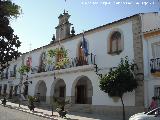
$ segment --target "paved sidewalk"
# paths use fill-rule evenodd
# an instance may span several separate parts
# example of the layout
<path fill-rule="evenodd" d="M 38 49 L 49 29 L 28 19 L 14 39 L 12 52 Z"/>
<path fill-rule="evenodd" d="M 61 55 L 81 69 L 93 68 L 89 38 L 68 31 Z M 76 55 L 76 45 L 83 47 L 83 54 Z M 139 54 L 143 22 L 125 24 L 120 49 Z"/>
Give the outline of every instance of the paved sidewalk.
<path fill-rule="evenodd" d="M 75 112 L 70 112 L 65 116 L 68 118 L 62 119 L 64 118 L 60 118 L 58 113 L 54 111 L 53 115 L 55 116 L 51 116 L 51 112 L 52 114 L 51 110 L 46 110 L 38 108 L 35 108 L 35 111 L 33 112 L 28 109 L 28 106 L 21 105 L 21 107 L 19 107 L 19 105 L 14 103 L 8 102 L 7 101 L 7 106 L 11 108 L 19 110 L 25 112 L 35 115 L 49 119 L 54 120 L 66 120 L 64 119 L 71 120 L 121 120 L 117 118 L 115 118 L 116 116 L 113 117 L 113 118 L 109 117 L 96 114 L 79 113 Z"/>

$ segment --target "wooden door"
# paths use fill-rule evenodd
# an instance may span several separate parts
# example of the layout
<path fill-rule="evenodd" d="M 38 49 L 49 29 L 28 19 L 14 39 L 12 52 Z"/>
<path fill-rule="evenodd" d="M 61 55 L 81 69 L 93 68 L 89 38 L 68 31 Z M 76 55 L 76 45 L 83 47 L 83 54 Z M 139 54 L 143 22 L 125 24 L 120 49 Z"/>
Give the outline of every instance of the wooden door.
<path fill-rule="evenodd" d="M 77 88 L 76 92 L 77 90 L 76 99 L 77 100 L 76 103 L 79 104 L 86 104 L 86 86 L 82 85 L 78 85 L 80 86 L 77 86 L 76 90 Z"/>

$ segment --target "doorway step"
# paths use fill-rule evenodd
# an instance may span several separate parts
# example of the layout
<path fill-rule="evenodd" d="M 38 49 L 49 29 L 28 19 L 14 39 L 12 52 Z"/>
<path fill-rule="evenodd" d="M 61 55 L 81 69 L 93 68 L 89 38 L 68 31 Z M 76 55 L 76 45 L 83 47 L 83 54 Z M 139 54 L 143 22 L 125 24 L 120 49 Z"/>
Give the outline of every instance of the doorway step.
<path fill-rule="evenodd" d="M 72 112 L 81 112 L 88 113 L 92 113 L 91 105 L 92 106 L 91 104 L 70 104 L 72 105 L 67 105 L 66 108 L 67 109 Z"/>

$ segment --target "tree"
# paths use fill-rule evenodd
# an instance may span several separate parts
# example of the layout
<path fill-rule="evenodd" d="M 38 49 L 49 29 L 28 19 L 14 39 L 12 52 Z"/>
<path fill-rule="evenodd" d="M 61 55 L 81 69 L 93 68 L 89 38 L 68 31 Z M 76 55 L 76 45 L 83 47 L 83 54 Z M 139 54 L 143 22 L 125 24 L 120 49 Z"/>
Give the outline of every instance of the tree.
<path fill-rule="evenodd" d="M 14 3 L 10 0 L 0 0 L 0 69 L 1 73 L 9 64 L 9 61 L 12 61 L 12 59 L 17 59 L 18 55 L 19 57 L 21 53 L 18 50 L 19 46 L 20 48 L 21 42 L 19 40 L 18 36 L 13 34 L 14 30 L 12 28 L 9 23 L 10 23 L 10 19 L 15 18 L 16 18 L 21 14 L 21 10 L 19 6 Z"/>
<path fill-rule="evenodd" d="M 22 65 L 18 70 L 19 74 L 20 72 L 20 76 L 19 89 L 19 108 L 20 106 L 21 102 L 20 104 L 21 100 L 20 102 L 21 94 L 21 90 L 23 78 L 23 74 L 28 73 L 30 71 L 30 67 L 26 65 Z"/>
<path fill-rule="evenodd" d="M 30 71 L 30 67 L 26 65 L 23 65 L 19 68 L 18 72 L 22 75 L 29 72 Z"/>
<path fill-rule="evenodd" d="M 52 117 L 53 115 L 53 106 L 55 105 L 57 107 L 56 110 L 58 112 L 61 118 L 62 116 L 62 118 L 65 117 L 66 117 L 67 111 L 65 110 L 65 106 L 70 103 L 68 99 L 66 102 L 64 98 L 53 97 L 52 110 Z"/>
<path fill-rule="evenodd" d="M 131 92 L 135 89 L 136 89 L 138 85 L 137 80 L 135 76 L 136 71 L 135 66 L 137 66 L 133 63 L 130 63 L 127 56 L 125 59 L 122 58 L 118 66 L 118 67 L 110 69 L 110 70 L 107 74 L 103 75 L 102 76 L 100 79 L 100 89 L 105 92 L 111 97 L 119 97 L 121 100 L 123 108 L 123 120 L 125 120 L 125 112 L 123 98 L 123 94 L 127 92 Z"/>

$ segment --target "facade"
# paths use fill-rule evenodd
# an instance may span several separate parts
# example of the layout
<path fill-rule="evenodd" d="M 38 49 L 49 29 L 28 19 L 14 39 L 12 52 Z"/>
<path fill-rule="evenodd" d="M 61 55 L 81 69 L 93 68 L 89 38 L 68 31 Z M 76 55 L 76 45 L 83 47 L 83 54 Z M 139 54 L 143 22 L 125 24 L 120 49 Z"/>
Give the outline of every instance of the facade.
<path fill-rule="evenodd" d="M 145 107 L 147 107 L 149 106 L 151 102 L 151 98 L 154 96 L 157 98 L 158 106 L 160 105 L 160 69 L 160 21 L 159 19 L 160 17 L 154 17 L 159 15 L 155 13 L 156 14 L 150 14 L 147 16 L 145 15 L 144 14 L 142 19 L 143 19 L 147 20 L 143 23 L 143 45 L 144 63 L 144 76 L 145 94 Z"/>
<path fill-rule="evenodd" d="M 24 54 L 16 60 L 11 62 L 9 67 L 5 69 L 1 76 L 2 80 L 0 82 L 0 91 L 2 95 L 6 93 L 11 97 L 19 93 L 20 83 L 26 83 L 26 81 L 31 81 L 26 84 L 22 84 L 21 91 L 24 100 L 28 95 L 35 96 L 39 96 L 41 102 L 49 104 L 53 101 L 53 96 L 63 98 L 71 102 L 71 110 L 78 110 L 88 112 L 96 112 L 108 114 L 112 113 L 121 113 L 121 101 L 110 98 L 107 94 L 100 90 L 99 85 L 99 75 L 108 72 L 111 67 L 116 67 L 120 61 L 120 59 L 126 56 L 132 61 L 133 60 L 136 62 L 139 68 L 138 72 L 143 74 L 138 82 L 139 86 L 136 90 L 130 93 L 126 93 L 123 97 L 125 106 L 129 115 L 134 112 L 143 111 L 144 107 L 148 107 L 151 97 L 158 94 L 153 91 L 159 90 L 160 82 L 159 76 L 153 77 L 150 71 L 151 68 L 150 63 L 150 59 L 155 59 L 159 61 L 157 58 L 160 52 L 159 46 L 155 48 L 154 57 L 153 56 L 151 46 L 159 45 L 160 39 L 160 15 L 157 13 L 152 13 L 138 14 L 113 22 L 84 32 L 76 35 L 74 34 L 74 30 L 73 26 L 70 35 L 70 26 L 72 25 L 69 21 L 70 15 L 64 11 L 64 13 L 59 16 L 59 23 L 56 29 L 56 36 L 50 44 L 41 47 Z M 20 75 L 17 70 L 23 65 L 27 65 L 31 67 L 30 72 L 25 75 Z M 60 54 L 57 50 L 61 50 Z"/>

